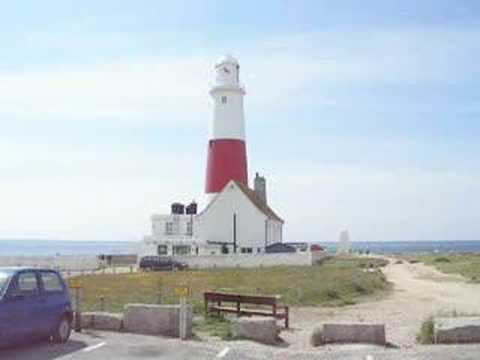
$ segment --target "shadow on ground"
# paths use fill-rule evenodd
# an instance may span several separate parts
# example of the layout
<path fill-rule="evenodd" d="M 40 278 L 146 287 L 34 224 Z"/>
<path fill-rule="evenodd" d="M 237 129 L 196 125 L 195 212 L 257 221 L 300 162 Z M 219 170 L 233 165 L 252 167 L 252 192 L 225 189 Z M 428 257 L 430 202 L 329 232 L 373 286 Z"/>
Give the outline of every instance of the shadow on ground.
<path fill-rule="evenodd" d="M 0 359 L 17 360 L 53 360 L 81 350 L 87 347 L 86 343 L 82 341 L 71 340 L 65 344 L 53 344 L 46 342 L 36 342 L 28 344 L 19 345 L 11 348 L 0 349 Z"/>

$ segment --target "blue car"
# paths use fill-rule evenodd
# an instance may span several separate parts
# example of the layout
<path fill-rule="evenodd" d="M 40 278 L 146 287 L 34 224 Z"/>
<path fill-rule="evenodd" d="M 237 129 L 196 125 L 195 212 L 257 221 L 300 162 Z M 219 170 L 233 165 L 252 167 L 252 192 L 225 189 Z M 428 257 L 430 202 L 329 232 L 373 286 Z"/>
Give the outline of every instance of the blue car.
<path fill-rule="evenodd" d="M 44 338 L 59 343 L 65 343 L 70 337 L 73 314 L 67 286 L 58 272 L 46 269 L 16 268 L 0 268 L 0 346 L 4 347 L 31 340 Z"/>

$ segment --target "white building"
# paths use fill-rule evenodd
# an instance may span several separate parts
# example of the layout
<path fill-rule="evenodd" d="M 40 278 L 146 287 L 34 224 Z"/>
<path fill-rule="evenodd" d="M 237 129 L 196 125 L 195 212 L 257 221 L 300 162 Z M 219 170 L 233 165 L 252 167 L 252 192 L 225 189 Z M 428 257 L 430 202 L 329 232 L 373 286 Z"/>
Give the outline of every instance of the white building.
<path fill-rule="evenodd" d="M 267 205 L 266 181 L 256 173 L 253 190 L 248 187 L 248 178 L 243 101 L 245 91 L 240 82 L 240 67 L 238 61 L 230 56 L 226 56 L 215 65 L 216 79 L 210 92 L 214 106 L 209 138 L 205 193 L 208 201 L 204 209 L 197 215 L 196 204 L 190 204 L 186 210 L 182 204 L 177 203 L 172 205 L 172 212 L 168 215 L 152 215 L 152 234 L 145 237 L 143 248 L 140 255 L 206 255 L 229 254 L 250 254 L 263 253 L 266 246 L 282 241 L 284 221 Z"/>

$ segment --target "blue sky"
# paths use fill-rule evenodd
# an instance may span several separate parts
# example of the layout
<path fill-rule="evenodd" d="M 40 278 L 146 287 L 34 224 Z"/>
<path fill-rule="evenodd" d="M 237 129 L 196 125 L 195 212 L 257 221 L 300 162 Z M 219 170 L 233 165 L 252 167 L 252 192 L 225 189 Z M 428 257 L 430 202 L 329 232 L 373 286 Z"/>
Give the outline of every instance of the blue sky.
<path fill-rule="evenodd" d="M 212 109 L 208 93 L 214 61 L 228 51 L 241 62 L 241 77 L 247 89 L 246 110 L 250 175 L 259 170 L 267 177 L 270 203 L 285 218 L 287 240 L 336 240 L 341 229 L 348 228 L 354 240 L 395 240 L 480 239 L 480 91 L 480 4 L 475 1 L 268 1 L 256 2 L 108 1 L 27 1 L 4 3 L 0 17 L 0 140 L 0 238 L 42 238 L 96 240 L 138 240 L 148 231 L 150 213 L 167 211 L 170 201 L 200 199 L 203 188 L 207 131 Z"/>

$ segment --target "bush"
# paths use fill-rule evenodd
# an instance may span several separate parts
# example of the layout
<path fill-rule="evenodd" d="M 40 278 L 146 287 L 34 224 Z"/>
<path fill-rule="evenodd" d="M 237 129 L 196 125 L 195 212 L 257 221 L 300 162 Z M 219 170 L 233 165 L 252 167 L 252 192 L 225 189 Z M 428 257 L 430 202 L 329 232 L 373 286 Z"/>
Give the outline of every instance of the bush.
<path fill-rule="evenodd" d="M 326 295 L 329 300 L 336 300 L 340 298 L 340 294 L 334 289 L 329 289 L 326 291 Z"/>
<path fill-rule="evenodd" d="M 311 335 L 310 342 L 313 347 L 321 346 L 325 344 L 324 343 L 323 328 L 315 328 Z"/>
<path fill-rule="evenodd" d="M 434 342 L 434 322 L 433 317 L 430 317 L 424 321 L 421 326 L 420 332 L 417 336 L 416 338 L 418 343 L 425 344 L 433 344 Z"/>
<path fill-rule="evenodd" d="M 434 262 L 439 263 L 449 263 L 451 262 L 449 258 L 445 257 L 438 257 L 434 259 Z"/>
<path fill-rule="evenodd" d="M 366 294 L 369 292 L 367 288 L 361 284 L 358 280 L 354 279 L 352 282 L 353 289 L 358 293 L 362 294 Z"/>

